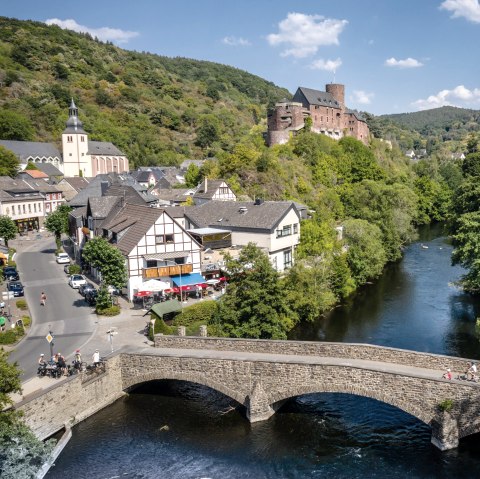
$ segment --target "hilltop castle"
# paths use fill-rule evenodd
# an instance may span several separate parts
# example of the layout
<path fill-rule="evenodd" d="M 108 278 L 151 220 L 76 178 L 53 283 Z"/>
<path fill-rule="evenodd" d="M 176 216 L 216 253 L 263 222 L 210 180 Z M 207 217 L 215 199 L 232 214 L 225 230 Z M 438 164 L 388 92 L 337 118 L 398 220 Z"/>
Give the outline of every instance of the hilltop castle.
<path fill-rule="evenodd" d="M 325 92 L 302 87 L 298 88 L 291 101 L 284 100 L 276 104 L 273 110 L 269 111 L 267 122 L 268 126 L 267 141 L 268 146 L 287 143 L 291 135 L 294 135 L 305 127 L 305 118 L 311 118 L 311 131 L 317 133 L 326 135 L 337 140 L 345 136 L 351 136 L 367 144 L 369 139 L 369 128 L 364 118 L 358 112 L 345 108 L 345 87 L 341 84 L 330 83 L 326 85 Z"/>

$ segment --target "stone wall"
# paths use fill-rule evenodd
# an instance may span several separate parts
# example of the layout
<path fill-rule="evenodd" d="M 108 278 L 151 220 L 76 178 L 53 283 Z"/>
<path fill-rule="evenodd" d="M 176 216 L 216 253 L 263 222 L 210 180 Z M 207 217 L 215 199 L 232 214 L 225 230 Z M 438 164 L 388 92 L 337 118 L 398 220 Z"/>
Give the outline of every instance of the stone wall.
<path fill-rule="evenodd" d="M 286 354 L 295 355 L 330 357 L 352 359 L 359 359 L 407 365 L 429 369 L 435 369 L 442 371 L 448 367 L 455 372 L 461 372 L 465 371 L 468 359 L 459 358 L 385 347 L 363 344 L 337 343 L 325 342 L 266 340 L 204 337 L 187 337 L 155 335 L 155 347 L 165 348 L 219 350 L 228 351 L 242 351 L 256 353 Z"/>
<path fill-rule="evenodd" d="M 120 364 L 121 356 L 115 356 L 108 360 L 105 372 L 99 374 L 95 373 L 88 376 L 81 374 L 71 377 L 47 390 L 28 398 L 17 404 L 15 408 L 23 411 L 26 422 L 40 439 L 45 439 L 61 429 L 66 425 L 71 426 L 80 422 L 115 401 L 123 395 Z"/>

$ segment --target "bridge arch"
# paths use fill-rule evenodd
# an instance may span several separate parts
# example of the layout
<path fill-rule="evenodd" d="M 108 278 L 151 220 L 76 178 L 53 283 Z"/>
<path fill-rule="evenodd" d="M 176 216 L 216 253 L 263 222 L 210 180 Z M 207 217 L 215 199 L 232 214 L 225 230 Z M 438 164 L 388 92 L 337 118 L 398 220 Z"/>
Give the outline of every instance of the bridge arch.
<path fill-rule="evenodd" d="M 173 380 L 190 382 L 208 387 L 221 393 L 229 397 L 242 405 L 245 405 L 246 398 L 244 394 L 233 390 L 229 388 L 222 383 L 211 379 L 197 373 L 193 374 L 185 373 L 170 373 L 162 371 L 157 371 L 135 376 L 132 380 L 123 383 L 123 390 L 127 392 L 140 384 L 152 381 L 161 380 Z"/>
<path fill-rule="evenodd" d="M 397 396 L 386 394 L 381 394 L 373 388 L 368 389 L 368 385 L 362 386 L 351 386 L 339 387 L 335 385 L 324 384 L 320 385 L 307 385 L 293 388 L 289 391 L 275 394 L 268 395 L 269 405 L 275 411 L 275 404 L 297 396 L 308 394 L 323 393 L 335 393 L 346 394 L 365 397 L 376 400 L 395 407 L 413 416 L 419 420 L 430 426 L 435 414 L 434 410 L 427 412 L 423 409 L 417 407 L 410 402 L 402 399 Z"/>

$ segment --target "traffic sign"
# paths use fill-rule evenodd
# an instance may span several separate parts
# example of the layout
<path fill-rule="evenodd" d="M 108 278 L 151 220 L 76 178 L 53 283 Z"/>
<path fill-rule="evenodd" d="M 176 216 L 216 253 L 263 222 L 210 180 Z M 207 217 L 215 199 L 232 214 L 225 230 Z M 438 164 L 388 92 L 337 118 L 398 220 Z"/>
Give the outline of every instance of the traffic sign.
<path fill-rule="evenodd" d="M 53 341 L 54 337 L 49 333 L 48 335 L 47 333 L 46 339 L 48 343 L 51 343 Z"/>

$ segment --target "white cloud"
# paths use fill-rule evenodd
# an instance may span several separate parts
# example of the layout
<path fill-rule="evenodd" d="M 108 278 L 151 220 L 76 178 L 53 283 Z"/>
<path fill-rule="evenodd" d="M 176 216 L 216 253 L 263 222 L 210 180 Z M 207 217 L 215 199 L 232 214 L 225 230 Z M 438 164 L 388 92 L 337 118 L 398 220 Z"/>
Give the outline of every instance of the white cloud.
<path fill-rule="evenodd" d="M 340 44 L 338 38 L 347 24 L 348 20 L 329 19 L 319 15 L 308 15 L 300 13 L 288 13 L 287 17 L 278 24 L 279 32 L 270 34 L 266 37 L 269 44 L 273 46 L 284 44 L 288 47 L 280 54 L 283 56 L 292 56 L 298 58 L 302 58 L 316 54 L 320 46 Z"/>
<path fill-rule="evenodd" d="M 441 4 L 440 8 L 448 11 L 452 12 L 452 18 L 459 18 L 463 17 L 468 20 L 475 23 L 480 23 L 480 5 L 478 0 L 446 0 Z"/>
<path fill-rule="evenodd" d="M 391 58 L 390 58 L 385 61 L 385 65 L 390 67 L 405 68 L 415 68 L 423 66 L 423 64 L 417 60 L 409 57 L 403 60 L 397 60 L 393 57 Z"/>
<path fill-rule="evenodd" d="M 251 45 L 250 41 L 247 40 L 241 37 L 229 36 L 222 38 L 222 43 L 223 43 L 230 46 L 249 46 Z"/>
<path fill-rule="evenodd" d="M 130 39 L 139 35 L 139 32 L 129 31 L 124 31 L 124 30 L 107 27 L 96 28 L 92 28 L 78 24 L 75 20 L 71 19 L 62 20 L 55 18 L 45 20 L 46 25 L 57 25 L 63 29 L 67 29 L 82 33 L 88 33 L 93 37 L 95 37 L 102 41 L 109 41 L 120 44 L 127 43 Z"/>
<path fill-rule="evenodd" d="M 352 95 L 351 98 L 353 102 L 360 104 L 370 104 L 374 96 L 374 93 L 368 93 L 362 90 L 354 90 Z"/>
<path fill-rule="evenodd" d="M 435 95 L 431 95 L 426 99 L 420 99 L 412 103 L 413 106 L 421 110 L 436 108 L 444 106 L 454 106 L 467 108 L 471 108 L 480 106 L 480 89 L 476 88 L 472 90 L 467 89 L 464 85 L 460 85 L 451 90 L 446 89 L 439 92 Z"/>
<path fill-rule="evenodd" d="M 332 71 L 336 71 L 342 64 L 342 62 L 340 58 L 335 59 L 337 60 L 327 60 L 319 59 L 312 62 L 309 66 L 310 69 L 319 70 Z"/>

